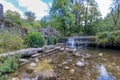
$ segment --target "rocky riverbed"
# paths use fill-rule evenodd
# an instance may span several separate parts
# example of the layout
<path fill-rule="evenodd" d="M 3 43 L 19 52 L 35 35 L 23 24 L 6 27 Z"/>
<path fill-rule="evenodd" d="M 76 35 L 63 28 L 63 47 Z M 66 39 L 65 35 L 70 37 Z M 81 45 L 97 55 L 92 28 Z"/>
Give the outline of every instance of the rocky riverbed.
<path fill-rule="evenodd" d="M 100 72 L 99 72 L 98 68 L 100 65 L 104 65 L 104 66 L 109 73 L 117 80 L 119 80 L 120 78 L 120 56 L 119 51 L 112 51 L 112 52 L 109 50 L 100 50 L 94 49 L 84 50 L 77 52 L 72 52 L 61 49 L 61 51 L 57 52 L 54 54 L 48 55 L 50 56 L 45 56 L 39 59 L 34 59 L 36 60 L 31 61 L 27 64 L 20 67 L 19 70 L 18 77 L 17 75 L 15 80 L 31 80 L 27 78 L 25 78 L 25 76 L 31 78 L 33 80 L 37 80 L 39 79 L 35 77 L 36 75 L 35 70 L 36 72 L 36 68 L 34 68 L 40 64 L 39 66 L 43 66 L 42 65 L 41 62 L 45 60 L 47 60 L 47 62 L 52 68 L 54 72 L 54 76 L 55 78 L 50 80 L 53 80 L 85 80 L 95 80 L 100 76 Z"/>

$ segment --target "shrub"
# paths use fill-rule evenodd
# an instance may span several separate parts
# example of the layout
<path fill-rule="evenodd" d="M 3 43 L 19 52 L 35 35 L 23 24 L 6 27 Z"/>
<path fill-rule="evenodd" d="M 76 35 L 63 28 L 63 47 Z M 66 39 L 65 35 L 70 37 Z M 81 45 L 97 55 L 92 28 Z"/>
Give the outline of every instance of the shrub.
<path fill-rule="evenodd" d="M 20 49 L 24 47 L 23 42 L 24 42 L 23 39 L 16 34 L 12 33 L 14 32 L 3 30 L 5 31 L 0 32 L 0 52 L 4 52 L 16 50 Z"/>
<path fill-rule="evenodd" d="M 58 41 L 58 37 L 54 36 L 51 36 L 49 37 L 47 43 L 48 41 L 48 45 L 53 45 L 57 43 Z"/>
<path fill-rule="evenodd" d="M 32 47 L 37 48 L 35 47 L 40 47 L 44 46 L 45 42 L 45 39 L 44 38 L 40 32 L 30 32 L 26 38 L 26 42 L 28 46 L 28 47 Z"/>
<path fill-rule="evenodd" d="M 98 45 L 109 46 L 120 46 L 120 31 L 119 30 L 117 31 L 108 32 L 104 32 L 97 34 L 96 44 L 97 43 Z"/>
<path fill-rule="evenodd" d="M 15 56 L 11 56 L 4 58 L 3 57 L 0 61 L 0 71 L 3 75 L 3 73 L 14 72 L 18 69 L 19 63 L 18 63 L 21 56 L 19 55 Z"/>

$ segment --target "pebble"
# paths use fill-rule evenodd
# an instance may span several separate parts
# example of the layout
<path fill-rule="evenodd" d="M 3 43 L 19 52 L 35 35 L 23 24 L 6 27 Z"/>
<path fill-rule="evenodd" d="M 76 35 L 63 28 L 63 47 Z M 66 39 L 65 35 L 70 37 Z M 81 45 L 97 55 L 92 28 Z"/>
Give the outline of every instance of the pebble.
<path fill-rule="evenodd" d="M 62 64 L 58 64 L 58 68 L 61 68 L 62 66 Z"/>
<path fill-rule="evenodd" d="M 60 51 L 64 51 L 64 48 L 60 48 Z"/>
<path fill-rule="evenodd" d="M 40 60 L 36 58 L 35 61 L 36 62 L 38 62 Z"/>
<path fill-rule="evenodd" d="M 79 61 L 75 64 L 79 67 L 82 67 L 86 65 L 82 62 L 80 61 Z"/>
<path fill-rule="evenodd" d="M 102 57 L 104 55 L 101 53 L 99 53 L 99 56 Z"/>
<path fill-rule="evenodd" d="M 19 80 L 19 79 L 15 77 L 15 78 L 10 79 L 12 80 Z"/>
<path fill-rule="evenodd" d="M 70 59 L 66 60 L 69 62 L 72 62 L 72 60 Z"/>
<path fill-rule="evenodd" d="M 64 67 L 65 70 L 69 70 L 70 68 L 67 66 Z"/>
<path fill-rule="evenodd" d="M 36 67 L 38 65 L 35 63 L 30 63 L 30 67 Z"/>
<path fill-rule="evenodd" d="M 61 64 L 65 65 L 69 63 L 68 62 L 65 61 Z"/>
<path fill-rule="evenodd" d="M 77 57 L 81 56 L 81 54 L 79 53 L 73 53 L 73 55 Z"/>
<path fill-rule="evenodd" d="M 72 75 L 73 73 L 74 75 L 75 71 L 74 69 L 70 69 L 69 71 Z"/>

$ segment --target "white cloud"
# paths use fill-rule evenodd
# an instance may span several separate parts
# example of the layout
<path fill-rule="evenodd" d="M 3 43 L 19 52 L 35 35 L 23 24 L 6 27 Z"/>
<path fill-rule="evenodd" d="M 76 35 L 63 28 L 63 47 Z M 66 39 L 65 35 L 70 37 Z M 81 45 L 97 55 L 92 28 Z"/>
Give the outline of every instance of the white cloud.
<path fill-rule="evenodd" d="M 12 4 L 8 2 L 7 2 L 4 0 L 0 0 L 0 3 L 3 4 L 3 9 L 5 13 L 8 9 L 9 10 L 18 12 L 21 16 L 23 18 L 24 18 L 23 14 L 24 14 L 21 10 L 17 8 Z"/>
<path fill-rule="evenodd" d="M 111 0 L 94 0 L 98 3 L 99 7 L 99 8 L 101 12 L 103 19 L 107 14 L 108 13 L 110 12 L 109 8 L 111 3 Z"/>
<path fill-rule="evenodd" d="M 41 19 L 43 16 L 48 15 L 48 9 L 49 11 L 48 5 L 41 0 L 18 0 L 18 1 L 20 5 L 21 6 L 26 7 L 28 11 L 31 11 L 35 13 L 37 18 L 37 19 Z"/>

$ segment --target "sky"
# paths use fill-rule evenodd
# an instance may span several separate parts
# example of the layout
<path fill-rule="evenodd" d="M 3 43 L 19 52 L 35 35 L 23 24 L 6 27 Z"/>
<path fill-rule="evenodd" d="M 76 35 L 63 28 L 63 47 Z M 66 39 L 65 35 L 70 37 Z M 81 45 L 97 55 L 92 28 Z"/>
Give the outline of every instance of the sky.
<path fill-rule="evenodd" d="M 31 11 L 35 13 L 37 18 L 37 20 L 39 20 L 43 17 L 47 15 L 49 15 L 49 10 L 52 4 L 52 0 L 0 0 L 0 3 L 3 4 L 4 8 L 4 12 L 7 12 L 5 11 L 10 10 L 18 12 L 21 16 L 22 18 L 26 18 L 24 16 L 24 12 L 29 11 Z M 105 17 L 106 15 L 109 11 L 109 5 L 111 4 L 111 0 L 95 0 L 98 4 L 99 5 L 99 9 L 102 15 L 102 17 Z"/>

